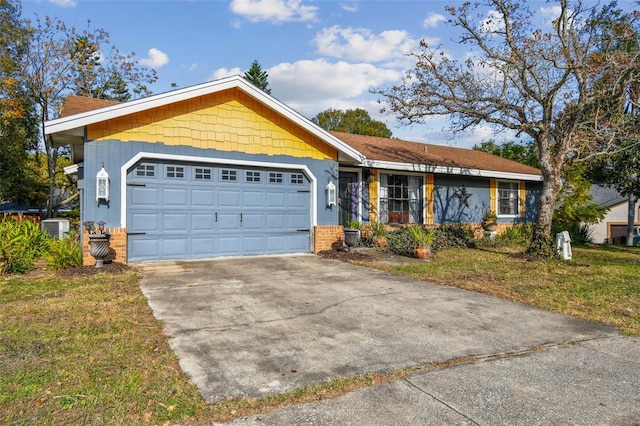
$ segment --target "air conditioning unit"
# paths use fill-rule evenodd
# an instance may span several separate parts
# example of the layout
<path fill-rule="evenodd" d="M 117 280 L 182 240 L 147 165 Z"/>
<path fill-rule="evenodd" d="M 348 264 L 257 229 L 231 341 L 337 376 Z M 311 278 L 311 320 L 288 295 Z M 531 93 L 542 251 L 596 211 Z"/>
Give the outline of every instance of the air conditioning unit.
<path fill-rule="evenodd" d="M 46 219 L 41 222 L 42 229 L 46 231 L 50 236 L 58 239 L 62 239 L 69 236 L 70 228 L 70 224 L 69 220 L 65 219 Z"/>

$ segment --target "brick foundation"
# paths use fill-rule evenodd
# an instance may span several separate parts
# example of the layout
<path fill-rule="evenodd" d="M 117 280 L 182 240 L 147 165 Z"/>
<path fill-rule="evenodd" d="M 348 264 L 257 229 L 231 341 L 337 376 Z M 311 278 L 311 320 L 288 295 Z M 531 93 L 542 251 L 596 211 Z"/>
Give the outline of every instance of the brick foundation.
<path fill-rule="evenodd" d="M 314 226 L 314 254 L 324 250 L 330 250 L 343 245 L 343 226 Z"/>
<path fill-rule="evenodd" d="M 126 228 L 108 228 L 104 230 L 111 234 L 110 245 L 112 253 L 111 259 L 116 262 L 126 264 L 127 262 L 127 239 Z M 83 229 L 83 244 L 82 248 L 83 254 L 83 265 L 88 266 L 95 265 L 95 258 L 92 257 L 89 252 L 89 240 L 87 231 Z"/>

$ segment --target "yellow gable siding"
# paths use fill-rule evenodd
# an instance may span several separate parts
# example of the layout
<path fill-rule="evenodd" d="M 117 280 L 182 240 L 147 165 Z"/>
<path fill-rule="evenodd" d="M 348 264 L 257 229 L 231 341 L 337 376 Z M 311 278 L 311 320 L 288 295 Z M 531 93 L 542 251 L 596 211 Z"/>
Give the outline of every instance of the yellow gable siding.
<path fill-rule="evenodd" d="M 231 89 L 225 91 L 90 125 L 87 130 L 89 140 L 104 140 L 113 139 L 125 142 L 138 142 L 163 143 L 167 145 L 177 145 L 233 152 L 243 152 L 249 154 L 284 155 L 300 158 L 329 159 L 338 159 L 336 150 L 291 122 L 237 89 Z"/>

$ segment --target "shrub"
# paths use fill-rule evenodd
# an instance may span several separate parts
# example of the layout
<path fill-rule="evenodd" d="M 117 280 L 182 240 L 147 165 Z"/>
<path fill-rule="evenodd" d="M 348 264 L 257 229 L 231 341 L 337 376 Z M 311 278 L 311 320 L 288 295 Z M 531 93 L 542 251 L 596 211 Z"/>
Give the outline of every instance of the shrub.
<path fill-rule="evenodd" d="M 68 238 L 51 241 L 48 255 L 47 256 L 47 266 L 51 269 L 57 271 L 63 269 L 80 266 L 82 265 L 82 250 L 76 233 L 72 233 Z"/>
<path fill-rule="evenodd" d="M 433 229 L 425 229 L 419 225 L 409 225 L 408 229 L 413 241 L 415 247 L 429 247 L 432 245 L 434 238 L 434 233 L 435 233 Z"/>
<path fill-rule="evenodd" d="M 388 233 L 386 237 L 387 241 L 387 249 L 392 253 L 405 256 L 413 256 L 414 242 L 410 230 L 407 228 L 401 228 Z"/>
<path fill-rule="evenodd" d="M 523 223 L 519 224 L 516 224 L 506 229 L 501 233 L 495 237 L 495 242 L 499 244 L 508 245 L 528 245 L 531 241 L 533 234 L 533 229 L 534 225 L 531 223 Z"/>
<path fill-rule="evenodd" d="M 40 228 L 39 224 L 29 219 L 22 216 L 4 216 L 0 221 L 0 273 L 23 273 L 32 268 L 36 260 L 47 252 L 51 240 L 46 232 Z"/>
<path fill-rule="evenodd" d="M 443 225 L 435 229 L 434 242 L 432 246 L 432 249 L 437 251 L 446 248 L 469 247 L 475 247 L 475 236 L 474 231 L 470 226 L 456 225 Z"/>

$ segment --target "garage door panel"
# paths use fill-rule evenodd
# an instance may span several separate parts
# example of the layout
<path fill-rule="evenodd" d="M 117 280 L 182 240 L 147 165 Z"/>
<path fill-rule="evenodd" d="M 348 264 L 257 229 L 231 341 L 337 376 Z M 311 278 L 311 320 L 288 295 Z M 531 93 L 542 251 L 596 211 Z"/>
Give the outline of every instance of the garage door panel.
<path fill-rule="evenodd" d="M 248 236 L 243 238 L 242 242 L 243 244 L 243 252 L 246 254 L 260 254 L 264 252 L 263 237 L 261 236 Z"/>
<path fill-rule="evenodd" d="M 286 242 L 287 238 L 283 235 L 277 235 L 273 236 L 266 236 L 266 249 L 272 252 L 276 252 L 280 253 L 284 251 L 287 245 Z"/>
<path fill-rule="evenodd" d="M 163 216 L 163 232 L 187 232 L 188 228 L 188 218 L 186 213 L 165 213 Z"/>
<path fill-rule="evenodd" d="M 268 208 L 271 207 L 280 207 L 280 208 L 286 205 L 285 202 L 285 196 L 286 194 L 282 192 L 267 192 L 266 197 L 266 205 Z"/>
<path fill-rule="evenodd" d="M 141 260 L 156 259 L 160 258 L 161 254 L 159 248 L 157 240 L 153 239 L 145 239 L 138 237 L 134 239 L 130 239 L 128 245 L 128 249 L 130 253 L 135 253 L 136 260 Z"/>
<path fill-rule="evenodd" d="M 285 230 L 286 216 L 280 212 L 276 214 L 266 214 L 266 230 L 268 231 L 281 230 Z"/>
<path fill-rule="evenodd" d="M 215 217 L 214 213 L 193 213 L 191 216 L 191 229 L 197 231 L 209 231 L 214 229 L 215 221 Z"/>
<path fill-rule="evenodd" d="M 159 223 L 160 215 L 151 213 L 134 213 L 131 217 L 131 223 L 130 228 L 135 229 L 135 233 L 136 232 L 156 231 L 160 229 Z"/>
<path fill-rule="evenodd" d="M 159 188 L 141 187 L 134 187 L 130 189 L 132 193 L 132 199 L 133 201 L 132 206 L 155 206 L 160 203 L 159 196 Z"/>
<path fill-rule="evenodd" d="M 309 202 L 310 194 L 307 192 L 303 192 L 301 193 L 292 193 L 288 194 L 288 203 L 289 207 L 294 208 L 309 208 Z"/>
<path fill-rule="evenodd" d="M 264 205 L 263 196 L 262 198 L 263 192 L 261 191 L 243 191 L 242 198 L 243 196 L 242 207 L 261 207 Z"/>
<path fill-rule="evenodd" d="M 188 240 L 185 238 L 168 238 L 163 240 L 163 255 L 169 258 L 174 258 L 178 257 L 182 258 L 187 257 L 188 253 L 187 249 L 188 245 Z"/>
<path fill-rule="evenodd" d="M 166 206 L 181 206 L 183 207 L 187 205 L 187 199 L 188 191 L 186 188 L 182 189 L 170 188 L 165 188 L 163 191 L 163 204 Z"/>
<path fill-rule="evenodd" d="M 243 213 L 242 224 L 242 228 L 245 230 L 249 230 L 260 231 L 263 227 L 263 213 Z"/>
<path fill-rule="evenodd" d="M 287 239 L 289 246 L 288 248 L 290 253 L 296 253 L 306 251 L 308 251 L 310 247 L 310 237 L 308 233 L 300 233 L 298 234 L 289 236 L 289 238 Z"/>
<path fill-rule="evenodd" d="M 214 236 L 208 237 L 191 237 L 191 250 L 193 254 L 198 255 L 204 255 L 213 256 L 215 252 L 215 244 L 216 242 Z"/>
<path fill-rule="evenodd" d="M 218 252 L 223 255 L 234 255 L 241 254 L 241 239 L 237 236 L 220 236 L 218 240 Z"/>
<path fill-rule="evenodd" d="M 287 215 L 287 222 L 288 228 L 293 229 L 309 229 L 308 215 L 291 213 Z"/>
<path fill-rule="evenodd" d="M 218 224 L 217 228 L 220 230 L 235 230 L 239 229 L 240 225 L 240 213 L 232 212 L 234 213 L 218 213 L 218 220 L 217 224 Z"/>
<path fill-rule="evenodd" d="M 211 190 L 193 189 L 191 192 L 191 205 L 194 207 L 213 207 L 215 204 L 215 191 Z"/>
<path fill-rule="evenodd" d="M 224 207 L 240 207 L 240 191 L 236 190 L 220 190 L 218 198 L 219 198 L 219 206 Z"/>
<path fill-rule="evenodd" d="M 238 180 L 223 179 L 225 175 L 215 170 L 218 166 L 205 166 L 211 169 L 210 178 L 205 179 L 190 167 L 204 167 L 200 165 L 176 164 L 160 161 L 154 163 L 156 168 L 184 167 L 186 172 L 180 180 L 160 174 L 137 176 L 134 168 L 128 176 L 127 205 L 128 252 L 130 261 L 182 259 L 224 256 L 306 252 L 310 250 L 311 206 L 310 182 L 298 171 L 276 170 L 275 180 L 267 179 L 273 172 L 269 169 L 244 168 L 236 166 Z M 257 180 L 256 176 L 262 176 L 262 180 Z"/>

